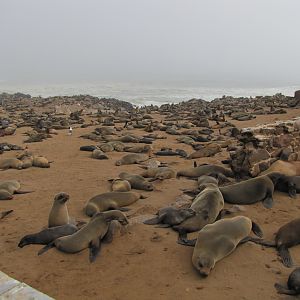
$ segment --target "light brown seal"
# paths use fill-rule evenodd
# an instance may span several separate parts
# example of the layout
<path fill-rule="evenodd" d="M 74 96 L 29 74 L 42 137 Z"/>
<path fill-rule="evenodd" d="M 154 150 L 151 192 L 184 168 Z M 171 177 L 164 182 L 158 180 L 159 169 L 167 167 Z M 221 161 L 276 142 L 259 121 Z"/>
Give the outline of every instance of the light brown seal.
<path fill-rule="evenodd" d="M 54 200 L 53 205 L 49 214 L 48 223 L 48 227 L 54 227 L 64 225 L 70 223 L 70 220 L 66 203 L 69 199 L 69 195 L 63 192 L 61 192 L 54 197 Z"/>
<path fill-rule="evenodd" d="M 133 189 L 149 191 L 153 191 L 154 188 L 152 184 L 143 177 L 139 175 L 131 174 L 130 174 L 126 172 L 123 172 L 119 174 L 119 176 L 121 179 L 129 181 L 131 186 Z"/>
<path fill-rule="evenodd" d="M 115 192 L 126 192 L 131 190 L 131 186 L 129 182 L 127 180 L 119 179 L 116 179 L 112 180 L 111 190 Z M 110 179 L 109 181 L 111 181 Z"/>
<path fill-rule="evenodd" d="M 30 193 L 33 191 L 24 191 L 20 190 L 21 184 L 16 180 L 8 180 L 6 181 L 0 181 L 0 200 L 10 200 L 13 198 L 13 194 L 21 194 Z"/>
<path fill-rule="evenodd" d="M 123 207 L 127 206 L 137 201 L 137 200 L 145 198 L 145 197 L 140 194 L 131 191 L 129 192 L 109 192 L 97 195 L 91 198 L 87 203 L 85 207 L 85 212 L 87 216 L 91 217 L 98 212 L 101 212 L 109 210 L 114 210 L 118 209 L 119 210 L 125 211 L 129 210 Z"/>
<path fill-rule="evenodd" d="M 252 230 L 256 235 L 262 237 L 262 232 L 258 225 L 253 222 L 249 218 L 242 216 L 238 216 L 230 219 L 222 219 L 212 224 L 208 224 L 201 230 L 199 232 L 197 239 L 190 241 L 189 246 L 195 245 L 192 257 L 192 263 L 202 276 L 208 276 L 211 271 L 214 267 L 216 263 L 233 252 L 238 245 L 249 240 L 248 236 Z"/>
<path fill-rule="evenodd" d="M 90 249 L 90 262 L 96 261 L 95 260 L 100 251 L 101 242 L 110 241 L 112 240 L 112 234 L 113 230 L 110 226 L 111 221 L 115 220 L 119 221 L 123 225 L 127 225 L 128 221 L 125 215 L 121 212 L 117 210 L 113 210 L 106 212 L 100 212 L 93 216 L 89 223 L 78 231 L 71 235 L 61 237 L 55 240 L 40 250 L 38 254 L 40 255 L 51 248 L 55 247 L 59 250 L 68 253 L 76 253 L 88 248 Z"/>
<path fill-rule="evenodd" d="M 133 153 L 126 155 L 121 158 L 121 159 L 116 161 L 116 166 L 126 165 L 133 164 L 138 164 L 145 161 L 149 159 L 149 156 L 144 154 L 140 154 Z"/>
<path fill-rule="evenodd" d="M 1 159 L 0 162 L 0 169 L 5 170 L 12 168 L 10 169 L 16 169 L 21 170 L 23 165 L 22 161 L 16 158 L 7 158 L 5 159 Z"/>
<path fill-rule="evenodd" d="M 155 168 L 152 168 L 148 169 L 140 175 L 146 178 L 153 178 L 153 182 L 155 180 L 163 180 L 173 178 L 177 177 L 176 176 L 176 172 L 172 169 L 168 167 L 159 167 Z"/>

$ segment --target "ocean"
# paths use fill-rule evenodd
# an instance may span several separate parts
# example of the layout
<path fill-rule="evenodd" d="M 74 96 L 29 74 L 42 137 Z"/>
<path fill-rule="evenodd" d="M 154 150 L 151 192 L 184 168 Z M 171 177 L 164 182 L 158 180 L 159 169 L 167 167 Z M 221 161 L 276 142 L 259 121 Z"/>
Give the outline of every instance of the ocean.
<path fill-rule="evenodd" d="M 224 95 L 238 97 L 242 96 L 247 97 L 253 96 L 273 95 L 277 93 L 281 93 L 288 96 L 293 96 L 295 91 L 300 88 L 299 86 L 268 87 L 269 88 L 256 87 L 248 88 L 224 87 L 204 86 L 200 86 L 190 83 L 166 83 L 162 84 L 138 83 L 111 83 L 107 82 L 97 83 L 83 83 L 51 84 L 9 84 L 0 80 L 0 93 L 4 92 L 11 93 L 20 92 L 34 96 L 40 96 L 44 97 L 65 95 L 68 96 L 83 94 L 88 94 L 93 96 L 109 98 L 115 98 L 126 101 L 138 106 L 154 104 L 155 105 L 161 105 L 167 103 L 176 103 L 194 98 L 210 101 L 216 98 L 222 97 Z"/>

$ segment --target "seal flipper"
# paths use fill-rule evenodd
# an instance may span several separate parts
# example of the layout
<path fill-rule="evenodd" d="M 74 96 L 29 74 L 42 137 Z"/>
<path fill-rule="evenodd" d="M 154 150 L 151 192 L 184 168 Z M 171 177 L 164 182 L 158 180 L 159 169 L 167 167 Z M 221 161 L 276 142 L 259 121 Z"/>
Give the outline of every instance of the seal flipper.
<path fill-rule="evenodd" d="M 265 207 L 269 209 L 271 209 L 273 206 L 273 198 L 270 197 L 266 197 L 262 202 L 264 206 Z"/>
<path fill-rule="evenodd" d="M 108 229 L 106 233 L 102 239 L 101 241 L 104 243 L 111 243 L 113 241 L 113 237 L 115 228 L 115 224 L 114 222 L 110 222 Z"/>
<path fill-rule="evenodd" d="M 149 225 L 154 225 L 159 224 L 159 217 L 154 217 L 156 218 L 149 219 L 144 221 L 143 223 Z"/>
<path fill-rule="evenodd" d="M 297 295 L 297 292 L 293 290 L 290 290 L 281 285 L 277 283 L 275 283 L 274 286 L 278 293 L 281 294 L 293 295 Z"/>
<path fill-rule="evenodd" d="M 236 245 L 239 246 L 249 241 L 252 241 L 252 237 L 250 236 L 248 236 L 246 237 L 239 241 L 240 242 Z"/>
<path fill-rule="evenodd" d="M 284 265 L 285 266 L 289 268 L 291 268 L 293 266 L 293 262 L 288 249 L 286 246 L 282 245 L 277 248 L 277 249 L 280 256 Z"/>
<path fill-rule="evenodd" d="M 55 247 L 55 245 L 54 241 L 50 243 L 38 251 L 38 255 L 41 255 L 50 249 Z"/>
<path fill-rule="evenodd" d="M 196 243 L 197 239 L 189 240 L 185 239 L 187 240 L 178 239 L 177 243 L 182 245 L 187 246 L 194 247 Z"/>
<path fill-rule="evenodd" d="M 13 210 L 7 210 L 9 211 L 4 211 L 0 213 L 0 219 L 2 219 L 8 215 L 9 214 L 13 212 Z"/>
<path fill-rule="evenodd" d="M 114 210 L 118 210 L 122 212 L 130 211 L 130 209 L 128 208 L 122 207 L 118 207 L 113 209 Z"/>
<path fill-rule="evenodd" d="M 263 237 L 263 232 L 259 225 L 252 221 L 252 230 L 255 235 L 261 238 Z"/>
<path fill-rule="evenodd" d="M 95 239 L 91 241 L 90 240 L 89 249 L 90 249 L 89 254 L 89 260 L 91 263 L 95 261 L 97 257 L 100 252 L 101 248 L 101 240 L 99 237 Z"/>
<path fill-rule="evenodd" d="M 262 239 L 256 238 L 252 238 L 251 236 L 251 240 L 248 241 L 250 241 L 263 246 L 270 247 L 276 247 L 276 244 L 273 240 L 273 242 L 269 241 L 266 241 Z"/>
<path fill-rule="evenodd" d="M 18 190 L 13 193 L 15 194 L 22 194 L 31 193 L 35 191 L 28 191 Z"/>
<path fill-rule="evenodd" d="M 154 227 L 159 228 L 168 228 L 172 226 L 169 224 L 158 224 L 160 225 Z"/>

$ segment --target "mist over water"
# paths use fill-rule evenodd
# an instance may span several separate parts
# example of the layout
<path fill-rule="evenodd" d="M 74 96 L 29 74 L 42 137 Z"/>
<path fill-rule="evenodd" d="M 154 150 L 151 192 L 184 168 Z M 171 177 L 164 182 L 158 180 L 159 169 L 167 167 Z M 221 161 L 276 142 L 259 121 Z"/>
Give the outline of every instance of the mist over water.
<path fill-rule="evenodd" d="M 44 97 L 64 95 L 69 96 L 83 94 L 88 94 L 93 96 L 109 98 L 115 98 L 126 101 L 138 106 L 151 104 L 160 105 L 167 103 L 176 103 L 194 98 L 210 101 L 224 95 L 238 97 L 243 97 L 267 95 L 273 95 L 277 93 L 281 93 L 288 96 L 293 96 L 295 90 L 299 89 L 299 86 L 292 86 L 264 88 L 260 87 L 256 88 L 238 88 L 226 87 L 198 86 L 189 82 L 173 84 L 167 83 L 156 84 L 126 83 L 83 83 L 71 84 L 25 85 L 10 85 L 0 82 L 0 93 L 3 92 L 11 93 L 20 92 L 36 96 L 40 96 Z"/>

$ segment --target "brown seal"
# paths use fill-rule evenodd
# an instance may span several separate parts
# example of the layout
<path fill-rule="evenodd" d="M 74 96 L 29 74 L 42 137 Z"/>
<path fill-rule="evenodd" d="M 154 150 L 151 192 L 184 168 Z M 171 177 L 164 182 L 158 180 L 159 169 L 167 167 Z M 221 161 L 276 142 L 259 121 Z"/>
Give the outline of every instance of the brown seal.
<path fill-rule="evenodd" d="M 137 200 L 145 198 L 145 197 L 137 193 L 131 191 L 129 192 L 109 192 L 97 195 L 91 198 L 87 203 L 85 207 L 85 212 L 87 216 L 91 217 L 98 212 L 101 212 L 109 210 L 118 210 L 125 211 L 129 210 L 123 207 L 127 206 L 137 201 Z"/>
<path fill-rule="evenodd" d="M 0 181 L 0 200 L 9 200 L 13 198 L 13 194 L 21 194 L 30 193 L 33 191 L 24 191 L 20 190 L 21 184 L 16 180 L 8 180 L 6 181 Z"/>
<path fill-rule="evenodd" d="M 297 218 L 279 228 L 275 236 L 275 241 L 273 242 L 266 241 L 258 239 L 252 239 L 253 242 L 269 247 L 276 247 L 279 255 L 281 257 L 283 264 L 287 267 L 293 267 L 293 262 L 288 249 L 289 248 L 294 246 L 300 244 L 300 218 Z"/>
<path fill-rule="evenodd" d="M 258 225 L 252 221 L 248 217 L 238 216 L 228 219 L 222 219 L 212 224 L 208 224 L 201 230 L 199 232 L 197 239 L 189 241 L 186 245 L 195 246 L 192 257 L 192 263 L 202 276 L 208 276 L 211 271 L 214 267 L 216 263 L 233 252 L 238 245 L 247 241 L 249 241 L 249 235 L 252 230 L 257 235 L 261 237 L 262 236 L 262 232 Z"/>
<path fill-rule="evenodd" d="M 150 219 L 147 220 L 142 223 L 149 225 L 161 224 L 157 227 L 161 227 L 166 228 L 172 226 L 177 225 L 181 223 L 187 219 L 195 215 L 196 213 L 193 209 L 189 208 L 181 208 L 167 207 L 160 209 L 157 213 L 157 217 Z"/>
<path fill-rule="evenodd" d="M 45 229 L 37 233 L 27 235 L 22 238 L 18 245 L 18 247 L 22 248 L 23 247 L 30 244 L 39 244 L 46 245 L 50 243 L 56 239 L 60 237 L 66 236 L 75 233 L 78 229 L 75 225 L 71 224 L 66 224 L 64 225 L 58 226 Z"/>
<path fill-rule="evenodd" d="M 192 168 L 190 168 L 178 171 L 177 173 L 177 177 L 181 177 L 181 176 L 193 178 L 197 178 L 203 175 L 207 175 L 211 173 L 221 173 L 228 177 L 233 177 L 233 172 L 229 169 L 225 168 L 221 166 L 216 165 L 212 165 L 208 164 L 209 165 L 202 165 Z"/>
<path fill-rule="evenodd" d="M 218 217 L 224 206 L 224 200 L 222 195 L 217 185 L 213 183 L 206 183 L 204 188 L 196 197 L 190 207 L 192 209 L 196 212 L 196 215 L 192 217 L 187 219 L 180 224 L 172 227 L 174 230 L 178 231 L 179 235 L 179 240 L 183 240 L 186 241 L 187 233 L 193 232 L 197 231 L 201 229 L 206 225 L 214 222 Z"/>
<path fill-rule="evenodd" d="M 66 236 L 58 238 L 40 250 L 38 254 L 40 255 L 51 248 L 55 247 L 59 250 L 68 253 L 76 253 L 88 248 L 90 249 L 90 262 L 96 261 L 95 260 L 100 251 L 101 242 L 109 241 L 108 242 L 112 241 L 112 237 L 113 229 L 110 225 L 111 221 L 115 220 L 119 221 L 123 225 L 127 225 L 128 221 L 125 215 L 121 212 L 117 210 L 113 210 L 106 212 L 102 212 L 95 214 L 88 224 L 80 229 L 80 230 L 71 235 Z"/>
<path fill-rule="evenodd" d="M 289 276 L 287 284 L 287 288 L 281 285 L 282 284 L 275 283 L 275 285 L 274 285 L 276 289 L 279 294 L 294 295 L 299 295 L 300 293 L 300 268 L 295 268 L 297 269 L 293 270 Z"/>
<path fill-rule="evenodd" d="M 70 223 L 70 220 L 66 203 L 69 199 L 69 195 L 63 192 L 61 192 L 54 197 L 54 200 L 53 205 L 49 214 L 48 223 L 48 227 L 54 227 L 64 225 Z"/>
<path fill-rule="evenodd" d="M 155 180 L 162 180 L 166 179 L 175 178 L 176 176 L 176 172 L 172 169 L 168 167 L 159 167 L 155 168 L 152 168 L 148 169 L 140 175 L 146 178 L 153 178 L 153 182 Z"/>
<path fill-rule="evenodd" d="M 267 175 L 261 176 L 230 185 L 219 188 L 224 198 L 225 202 L 233 204 L 239 204 L 243 205 L 248 204 L 253 204 L 262 201 L 263 205 L 267 208 L 271 208 L 273 205 L 273 196 L 274 186 L 282 175 L 282 174 L 273 172 Z"/>
<path fill-rule="evenodd" d="M 111 190 L 115 192 L 126 192 L 131 190 L 131 187 L 130 182 L 126 181 L 128 180 L 118 179 L 113 179 L 115 180 L 110 180 L 108 181 L 112 181 Z"/>
<path fill-rule="evenodd" d="M 33 161 L 32 165 L 35 167 L 44 168 L 48 168 L 50 167 L 50 163 L 47 158 L 46 158 L 42 156 L 33 156 Z"/>
<path fill-rule="evenodd" d="M 272 172 L 278 172 L 287 176 L 299 176 L 300 174 L 300 162 L 294 161 L 295 162 L 290 162 L 279 160 L 277 160 L 266 170 L 259 175 L 264 175 L 268 174 Z"/>

